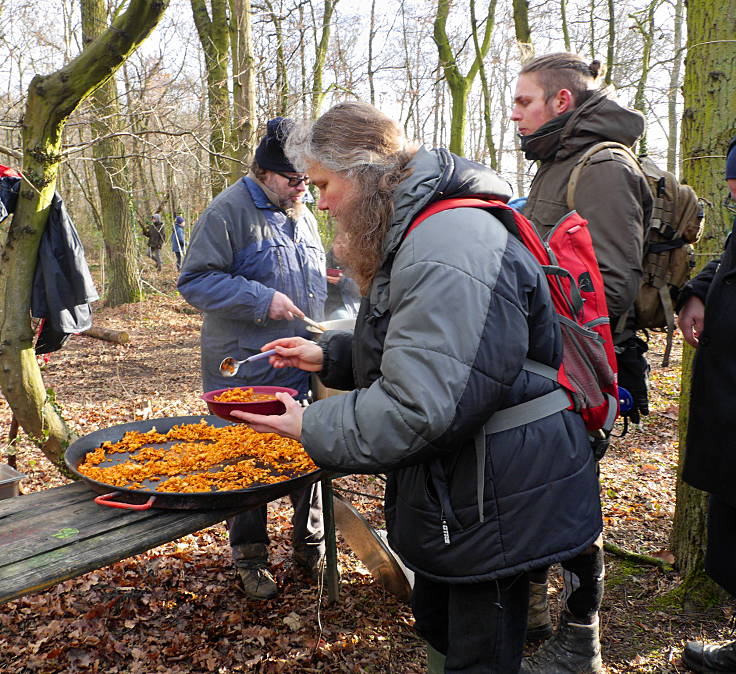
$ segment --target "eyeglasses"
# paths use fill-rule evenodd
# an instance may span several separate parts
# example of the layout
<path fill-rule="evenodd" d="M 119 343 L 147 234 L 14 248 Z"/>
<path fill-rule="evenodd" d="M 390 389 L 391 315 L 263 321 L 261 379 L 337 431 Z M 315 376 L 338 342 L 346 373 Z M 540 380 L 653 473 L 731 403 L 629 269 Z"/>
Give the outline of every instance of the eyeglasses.
<path fill-rule="evenodd" d="M 310 180 L 309 176 L 305 175 L 301 176 L 291 176 L 284 173 L 277 171 L 273 171 L 278 175 L 287 179 L 289 187 L 297 187 L 303 182 L 306 187 L 310 184 Z"/>

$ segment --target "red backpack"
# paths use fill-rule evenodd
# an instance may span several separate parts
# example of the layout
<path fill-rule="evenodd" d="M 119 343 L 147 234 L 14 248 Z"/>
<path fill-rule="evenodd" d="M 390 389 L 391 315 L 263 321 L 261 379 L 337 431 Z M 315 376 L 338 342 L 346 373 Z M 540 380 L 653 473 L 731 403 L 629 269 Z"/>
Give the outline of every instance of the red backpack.
<path fill-rule="evenodd" d="M 587 428 L 602 440 L 608 435 L 618 413 L 617 367 L 602 280 L 586 220 L 573 210 L 559 221 L 543 241 L 531 222 L 520 213 L 502 202 L 475 197 L 437 200 L 418 214 L 407 231 L 407 235 L 426 218 L 446 209 L 470 207 L 486 209 L 529 249 L 545 271 L 553 303 L 559 319 L 564 344 L 562 363 L 558 371 L 528 360 L 523 368 L 555 379 L 564 389 L 570 401 L 569 407 L 581 413 Z M 506 415 L 513 421 L 490 431 L 494 432 L 531 422 L 552 412 L 540 410 L 536 412 Z M 491 417 L 491 422 L 501 413 L 513 412 L 519 405 L 498 412 Z"/>

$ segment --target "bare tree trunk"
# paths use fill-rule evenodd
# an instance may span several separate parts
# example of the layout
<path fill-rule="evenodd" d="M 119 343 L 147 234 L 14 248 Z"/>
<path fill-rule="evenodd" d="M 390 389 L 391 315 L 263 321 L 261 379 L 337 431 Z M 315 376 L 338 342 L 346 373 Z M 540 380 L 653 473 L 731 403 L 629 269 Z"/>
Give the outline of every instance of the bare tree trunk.
<path fill-rule="evenodd" d="M 319 40 L 315 40 L 315 58 L 313 75 L 312 96 L 312 118 L 316 118 L 320 112 L 324 96 L 323 83 L 323 71 L 329 45 L 332 17 L 336 6 L 340 0 L 324 0 L 324 5 L 321 30 L 321 34 Z"/>
<path fill-rule="evenodd" d="M 563 40 L 565 51 L 570 52 L 571 50 L 571 45 L 568 22 L 567 17 L 567 0 L 560 0 L 560 5 L 561 25 L 563 37 Z"/>
<path fill-rule="evenodd" d="M 520 59 L 522 64 L 534 58 L 534 47 L 532 41 L 528 15 L 528 0 L 513 0 L 513 16 L 516 40 L 518 44 L 520 52 Z"/>
<path fill-rule="evenodd" d="M 146 177 L 143 164 L 140 138 L 135 134 L 146 129 L 145 119 L 140 115 L 135 100 L 136 94 L 131 83 L 126 63 L 123 67 L 123 75 L 129 122 L 130 128 L 134 133 L 131 143 L 133 156 L 130 168 L 133 173 L 135 184 L 139 186 L 138 198 L 134 200 L 133 206 L 136 219 L 142 221 L 154 213 L 152 199 L 152 185 Z"/>
<path fill-rule="evenodd" d="M 642 65 L 640 78 L 638 82 L 634 100 L 634 108 L 640 111 L 646 117 L 648 112 L 645 97 L 647 81 L 650 68 L 650 63 L 654 33 L 654 22 L 655 12 L 659 4 L 659 0 L 654 0 L 640 13 L 635 13 L 630 15 L 642 37 L 642 46 L 641 57 Z M 638 154 L 646 154 L 648 147 L 646 129 L 638 144 Z"/>
<path fill-rule="evenodd" d="M 471 28 L 476 57 L 479 64 L 478 72 L 480 77 L 484 104 L 483 109 L 483 126 L 486 149 L 489 157 L 489 161 L 490 165 L 494 170 L 498 168 L 498 163 L 496 151 L 492 133 L 492 125 L 491 112 L 492 108 L 490 92 L 486 75 L 480 43 L 478 38 L 478 34 L 475 13 L 475 0 L 470 0 Z"/>
<path fill-rule="evenodd" d="M 525 166 L 525 159 L 521 149 L 519 138 L 515 134 L 514 139 L 514 145 L 516 152 L 517 186 L 517 194 L 520 196 L 524 194 L 525 190 L 524 180 Z"/>
<path fill-rule="evenodd" d="M 276 94 L 276 104 L 275 111 L 276 115 L 286 117 L 289 109 L 289 96 L 287 68 L 284 42 L 283 27 L 283 23 L 284 17 L 275 10 L 271 0 L 265 0 L 265 5 L 274 28 L 276 45 L 275 49 L 276 69 L 276 78 L 274 86 Z"/>
<path fill-rule="evenodd" d="M 451 97 L 451 128 L 449 150 L 463 157 L 466 120 L 467 97 L 475 77 L 480 67 L 480 63 L 489 51 L 493 31 L 496 0 L 489 0 L 486 13 L 483 39 L 479 49 L 466 75 L 462 75 L 457 62 L 457 58 L 451 47 L 446 27 L 450 8 L 450 0 L 438 0 L 433 35 L 438 51 L 440 63 L 443 69 Z"/>
<path fill-rule="evenodd" d="M 125 12 L 115 18 L 110 28 L 63 68 L 47 76 L 36 75 L 30 84 L 23 126 L 23 180 L 16 209 L 2 254 L 3 263 L 0 267 L 0 387 L 20 425 L 52 462 L 63 470 L 63 452 L 73 435 L 57 411 L 55 399 L 47 394 L 34 353 L 29 315 L 32 282 L 38 250 L 47 219 L 57 179 L 63 130 L 67 119 L 82 101 L 101 83 L 113 75 L 116 70 L 153 29 L 168 5 L 167 0 L 131 0 Z"/>
<path fill-rule="evenodd" d="M 231 42 L 233 69 L 233 105 L 234 117 L 233 130 L 236 137 L 231 145 L 238 148 L 236 155 L 240 158 L 241 167 L 237 170 L 241 174 L 250 163 L 255 150 L 257 127 L 255 64 L 251 15 L 251 0 L 231 0 Z M 238 178 L 233 174 L 232 179 Z"/>
<path fill-rule="evenodd" d="M 589 38 L 590 56 L 592 60 L 596 55 L 596 49 L 595 45 L 596 39 L 596 16 L 595 9 L 596 11 L 595 0 L 590 0 L 589 13 L 589 19 L 588 23 L 589 27 Z"/>
<path fill-rule="evenodd" d="M 675 7 L 675 19 L 673 49 L 674 49 L 673 61 L 668 94 L 668 129 L 667 170 L 675 175 L 679 175 L 677 164 L 678 130 L 677 98 L 680 87 L 680 77 L 682 61 L 682 29 L 684 18 L 684 0 L 676 0 Z"/>
<path fill-rule="evenodd" d="M 228 0 L 210 0 L 211 8 L 211 17 L 204 0 L 190 0 L 195 24 L 205 58 L 210 128 L 210 181 L 213 194 L 218 194 L 227 185 L 227 178 L 231 173 L 229 163 L 224 154 L 229 151 L 231 111 L 228 88 L 228 65 L 229 29 L 226 9 Z"/>
<path fill-rule="evenodd" d="M 125 148 L 121 139 L 110 137 L 93 145 L 93 155 L 96 159 L 95 166 L 95 175 L 100 198 L 102 229 L 106 258 L 107 284 L 104 293 L 106 305 L 113 306 L 140 301 L 142 297 L 129 199 L 131 187 L 126 165 Z M 90 102 L 94 118 L 91 125 L 94 133 L 100 138 L 122 129 L 115 79 L 111 76 L 90 95 Z M 100 36 L 108 23 L 103 0 L 81 0 L 81 12 L 83 45 L 88 45 Z"/>
<path fill-rule="evenodd" d="M 605 85 L 611 85 L 613 81 L 613 68 L 615 61 L 616 27 L 615 23 L 616 19 L 614 5 L 614 0 L 607 0 L 608 16 L 608 29 L 607 52 L 607 66 L 604 78 Z"/>
<path fill-rule="evenodd" d="M 371 0 L 370 25 L 369 29 L 368 50 L 367 75 L 369 84 L 370 100 L 371 105 L 375 105 L 375 91 L 374 80 L 373 57 L 373 42 L 376 34 L 375 23 L 375 0 Z"/>
<path fill-rule="evenodd" d="M 727 211 L 722 207 L 724 155 L 729 139 L 736 134 L 736 99 L 733 95 L 734 79 L 736 75 L 736 52 L 730 43 L 733 39 L 732 27 L 736 22 L 736 5 L 730 0 L 688 0 L 687 8 L 688 52 L 684 80 L 684 107 L 681 144 L 683 179 L 704 199 L 706 231 L 698 246 L 698 255 L 701 265 L 707 261 L 707 255 L 718 256 L 728 229 Z M 707 601 L 709 595 L 719 597 L 718 587 L 704 574 L 702 552 L 705 548 L 706 536 L 705 520 L 706 494 L 679 481 L 671 540 L 673 551 L 678 559 L 683 577 L 682 593 L 694 600 Z M 680 446 L 681 457 L 687 451 L 686 442 L 687 416 L 690 394 L 690 366 L 688 358 L 684 358 L 680 402 Z"/>
<path fill-rule="evenodd" d="M 308 98 L 307 69 L 306 64 L 306 28 L 304 18 L 304 4 L 300 2 L 299 7 L 299 36 L 300 34 L 299 50 L 300 83 L 301 83 L 299 95 L 300 95 L 301 111 L 303 117 L 307 118 L 310 107 L 310 102 Z"/>

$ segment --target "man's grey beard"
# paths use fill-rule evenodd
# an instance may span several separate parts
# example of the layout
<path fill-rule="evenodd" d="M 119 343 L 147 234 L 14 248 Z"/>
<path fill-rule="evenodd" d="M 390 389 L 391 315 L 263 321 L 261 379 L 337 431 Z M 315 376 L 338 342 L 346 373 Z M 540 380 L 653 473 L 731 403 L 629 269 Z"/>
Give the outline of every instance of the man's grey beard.
<path fill-rule="evenodd" d="M 344 257 L 344 263 L 358 283 L 362 294 L 366 294 L 368 288 L 380 265 L 383 255 L 383 245 L 385 236 L 390 224 L 392 212 L 391 192 L 380 193 L 373 184 L 363 184 L 344 200 L 340 206 L 331 210 L 331 214 L 340 225 L 340 229 L 347 234 L 348 244 Z"/>
<path fill-rule="evenodd" d="M 293 220 L 297 220 L 303 216 L 305 207 L 304 203 L 300 201 L 295 203 L 290 200 L 283 200 L 279 205 L 285 212 L 288 217 Z"/>

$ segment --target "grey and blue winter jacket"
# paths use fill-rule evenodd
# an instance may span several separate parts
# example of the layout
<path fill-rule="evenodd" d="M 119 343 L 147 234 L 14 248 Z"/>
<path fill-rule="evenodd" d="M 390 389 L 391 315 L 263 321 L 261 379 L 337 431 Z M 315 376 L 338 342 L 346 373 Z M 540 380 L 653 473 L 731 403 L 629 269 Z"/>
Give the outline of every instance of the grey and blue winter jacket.
<path fill-rule="evenodd" d="M 204 313 L 201 337 L 202 376 L 204 391 L 240 385 L 278 385 L 292 387 L 306 395 L 309 385 L 308 374 L 292 368 L 275 370 L 265 361 L 257 361 L 242 367 L 235 378 L 224 378 L 219 373 L 218 365 L 225 356 L 243 359 L 260 351 L 262 345 L 276 338 L 298 335 L 309 336 L 302 321 L 273 320 L 267 317 L 274 291 L 283 292 L 307 315 L 316 320 L 322 320 L 326 295 L 325 256 L 314 217 L 307 211 L 295 222 L 269 200 L 256 182 L 246 176 L 215 197 L 196 222 L 178 283 L 178 289 L 186 300 Z"/>
<path fill-rule="evenodd" d="M 390 543 L 410 569 L 438 581 L 461 583 L 492 579 L 540 567 L 577 555 L 599 536 L 602 524 L 595 466 L 584 423 L 576 413 L 564 410 L 523 426 L 480 438 L 480 452 L 476 452 L 474 438 L 493 413 L 555 390 L 557 383 L 521 369 L 526 357 L 557 368 L 561 362 L 562 340 L 543 271 L 528 251 L 491 213 L 464 207 L 436 213 L 406 236 L 407 226 L 424 207 L 437 199 L 474 195 L 508 200 L 509 188 L 493 171 L 443 150 L 420 150 L 410 162 L 411 176 L 398 185 L 394 195 L 395 215 L 384 242 L 383 262 L 361 307 L 354 333 L 332 332 L 325 335 L 325 364 L 321 377 L 327 386 L 354 390 L 315 403 L 305 410 L 301 441 L 318 466 L 342 472 L 371 473 L 388 472 L 385 508 Z"/>

